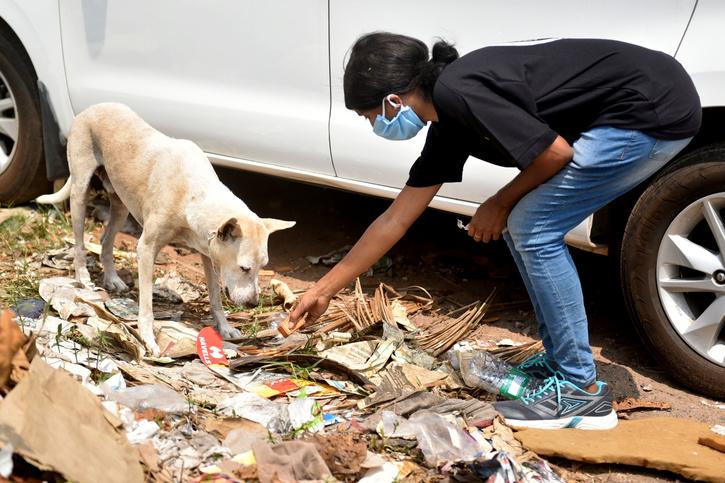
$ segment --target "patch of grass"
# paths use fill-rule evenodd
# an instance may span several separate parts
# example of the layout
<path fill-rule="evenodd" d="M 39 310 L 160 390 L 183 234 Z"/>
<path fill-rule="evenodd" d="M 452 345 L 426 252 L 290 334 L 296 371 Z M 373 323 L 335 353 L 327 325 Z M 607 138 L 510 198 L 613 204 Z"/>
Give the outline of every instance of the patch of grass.
<path fill-rule="evenodd" d="M 261 329 L 262 331 L 262 325 L 255 320 L 253 323 L 243 325 L 238 327 L 244 337 L 250 338 L 254 338 Z"/>
<path fill-rule="evenodd" d="M 278 309 L 279 305 L 275 303 L 275 295 L 267 291 L 260 292 L 260 294 L 258 306 L 252 309 L 249 313 L 253 316 L 258 316 Z M 231 313 L 247 311 L 248 310 L 245 306 L 236 305 L 225 296 L 223 297 L 223 308 L 227 311 Z"/>
<path fill-rule="evenodd" d="M 14 306 L 19 300 L 31 298 L 37 298 L 39 283 L 30 269 L 29 264 L 24 259 L 15 264 L 15 276 L 7 278 L 3 285 L 3 292 L 5 293 L 0 294 L 0 298 L 10 306 Z"/>
<path fill-rule="evenodd" d="M 315 371 L 317 367 L 323 360 L 319 360 L 312 363 L 305 364 L 301 364 L 293 362 L 270 362 L 263 365 L 262 368 L 273 370 L 281 369 L 289 373 L 292 377 L 292 378 L 312 381 L 313 379 L 311 373 Z"/>
<path fill-rule="evenodd" d="M 55 208 L 43 208 L 36 211 L 11 216 L 0 225 L 0 248 L 5 255 L 26 257 L 31 256 L 56 247 L 63 246 L 63 238 L 72 234 L 72 229 L 69 217 Z M 94 226 L 91 222 L 90 229 Z"/>
<path fill-rule="evenodd" d="M 12 306 L 19 300 L 25 298 L 38 298 L 38 275 L 36 271 L 39 267 L 40 260 L 45 252 L 66 246 L 64 238 L 72 235 L 72 226 L 69 216 L 56 208 L 52 207 L 39 207 L 34 210 L 20 210 L 0 223 L 0 275 L 4 280 L 0 292 L 0 303 Z M 92 230 L 97 225 L 88 219 L 87 230 Z"/>

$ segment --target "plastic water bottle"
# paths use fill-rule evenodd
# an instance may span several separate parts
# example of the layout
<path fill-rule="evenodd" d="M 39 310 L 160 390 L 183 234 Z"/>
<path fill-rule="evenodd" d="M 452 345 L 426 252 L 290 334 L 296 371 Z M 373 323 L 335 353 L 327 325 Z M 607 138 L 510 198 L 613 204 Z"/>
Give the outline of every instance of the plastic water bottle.
<path fill-rule="evenodd" d="M 487 351 L 454 351 L 449 354 L 449 359 L 454 368 L 459 370 L 465 384 L 470 387 L 480 388 L 492 393 L 501 395 L 507 398 L 514 399 L 520 398 L 527 390 L 532 388 L 541 381 L 529 375 L 503 360 L 491 354 Z"/>

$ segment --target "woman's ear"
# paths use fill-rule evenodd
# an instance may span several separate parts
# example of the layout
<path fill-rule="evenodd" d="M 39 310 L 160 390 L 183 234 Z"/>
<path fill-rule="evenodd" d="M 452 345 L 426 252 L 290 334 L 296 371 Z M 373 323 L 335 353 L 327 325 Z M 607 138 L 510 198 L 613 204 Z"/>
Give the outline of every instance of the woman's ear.
<path fill-rule="evenodd" d="M 397 94 L 390 94 L 385 98 L 387 105 L 386 107 L 393 107 L 396 111 L 400 109 L 405 103 L 403 98 Z"/>

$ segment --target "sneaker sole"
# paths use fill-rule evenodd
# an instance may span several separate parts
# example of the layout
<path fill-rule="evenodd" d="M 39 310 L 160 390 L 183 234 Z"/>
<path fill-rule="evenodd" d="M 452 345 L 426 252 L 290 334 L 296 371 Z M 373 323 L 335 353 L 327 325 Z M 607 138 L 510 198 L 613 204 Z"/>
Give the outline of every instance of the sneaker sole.
<path fill-rule="evenodd" d="M 611 429 L 617 426 L 618 420 L 616 413 L 613 409 L 607 416 L 578 416 L 558 419 L 538 420 L 520 420 L 505 418 L 505 423 L 509 426 L 516 429 L 532 428 L 537 429 L 554 429 L 573 428 L 585 430 L 604 430 Z"/>

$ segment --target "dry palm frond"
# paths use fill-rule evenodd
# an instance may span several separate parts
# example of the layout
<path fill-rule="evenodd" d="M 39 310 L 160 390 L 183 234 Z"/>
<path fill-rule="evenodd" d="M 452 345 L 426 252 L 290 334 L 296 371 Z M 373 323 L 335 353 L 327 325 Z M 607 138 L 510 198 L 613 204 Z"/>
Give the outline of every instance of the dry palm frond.
<path fill-rule="evenodd" d="M 405 310 L 408 316 L 412 315 L 433 305 L 433 299 L 427 291 L 420 287 L 409 287 L 400 291 L 382 283 L 378 286 L 371 298 L 364 293 L 359 279 L 357 279 L 352 294 L 340 295 L 333 300 L 329 309 L 318 321 L 314 326 L 316 335 L 329 332 L 334 330 L 339 331 L 349 330 L 360 331 L 382 320 L 393 323 L 395 316 L 393 308 L 393 301 L 397 301 Z M 408 293 L 409 289 L 422 292 L 425 296 Z"/>
<path fill-rule="evenodd" d="M 522 345 L 506 347 L 501 347 L 490 350 L 490 353 L 495 355 L 509 363 L 514 364 L 518 364 L 532 356 L 543 350 L 543 344 L 540 340 L 535 342 L 527 343 Z"/>
<path fill-rule="evenodd" d="M 447 350 L 457 342 L 464 338 L 474 330 L 481 322 L 484 317 L 492 299 L 495 293 L 495 289 L 483 303 L 477 302 L 468 306 L 453 311 L 452 314 L 463 312 L 460 316 L 455 319 L 446 321 L 442 317 L 439 322 L 433 324 L 417 339 L 420 347 L 431 352 L 436 357 Z"/>

